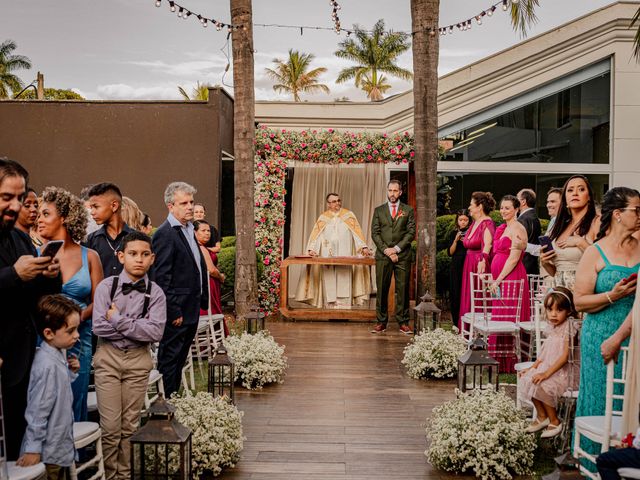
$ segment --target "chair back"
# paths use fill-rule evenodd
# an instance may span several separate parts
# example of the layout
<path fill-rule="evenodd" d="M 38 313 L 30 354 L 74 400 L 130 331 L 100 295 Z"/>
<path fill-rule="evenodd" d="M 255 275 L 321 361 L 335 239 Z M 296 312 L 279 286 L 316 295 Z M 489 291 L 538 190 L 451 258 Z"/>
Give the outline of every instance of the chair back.
<path fill-rule="evenodd" d="M 485 293 L 483 299 L 484 321 L 506 321 L 518 323 L 520 319 L 524 286 L 524 280 L 503 280 L 499 286 L 499 292 L 494 294 L 491 289 L 494 280 L 490 279 L 483 279 Z"/>
<path fill-rule="evenodd" d="M 604 439 L 610 438 L 612 426 L 612 421 L 613 417 L 621 417 L 623 408 L 624 392 L 628 351 L 628 347 L 622 347 L 620 351 L 618 363 L 619 362 L 622 368 L 616 369 L 616 362 L 612 359 L 607 365 L 605 404 Z M 609 447 L 609 442 L 602 443 L 602 452 L 608 451 Z M 622 436 L 624 432 L 619 432 Z"/>
<path fill-rule="evenodd" d="M 461 318 L 461 333 L 466 341 L 471 342 L 474 337 L 474 323 L 479 320 L 484 318 L 491 313 L 487 311 L 489 303 L 490 295 L 486 288 L 487 283 L 491 278 L 491 274 L 482 274 L 470 272 L 470 313 L 466 315 L 469 319 Z"/>
<path fill-rule="evenodd" d="M 544 292 L 545 288 L 544 281 L 542 275 L 536 274 L 528 274 L 527 277 L 529 288 L 530 311 L 531 321 L 535 321 L 534 316 L 535 316 L 536 300 L 537 296 L 541 296 Z"/>

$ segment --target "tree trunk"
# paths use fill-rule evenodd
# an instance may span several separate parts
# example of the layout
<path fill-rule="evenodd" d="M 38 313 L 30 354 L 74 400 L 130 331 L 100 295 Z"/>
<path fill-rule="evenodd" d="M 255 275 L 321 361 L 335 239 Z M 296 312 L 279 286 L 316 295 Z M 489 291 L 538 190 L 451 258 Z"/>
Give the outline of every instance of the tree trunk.
<path fill-rule="evenodd" d="M 417 293 L 421 296 L 426 290 L 435 295 L 436 291 L 436 233 L 437 187 L 438 135 L 438 109 L 437 104 L 439 37 L 438 27 L 439 11 L 439 0 L 411 0 L 411 8 L 413 39 L 413 71 L 415 162 L 415 171 L 417 218 Z M 435 29 L 435 34 L 430 34 L 431 29 Z"/>
<path fill-rule="evenodd" d="M 252 7 L 251 0 L 231 0 L 231 24 L 241 26 L 232 32 L 234 99 L 234 184 L 236 243 L 235 282 L 235 307 L 238 318 L 243 319 L 252 306 L 257 306 L 257 271 L 255 247 L 254 222 L 254 156 L 255 120 L 253 36 L 252 31 Z"/>

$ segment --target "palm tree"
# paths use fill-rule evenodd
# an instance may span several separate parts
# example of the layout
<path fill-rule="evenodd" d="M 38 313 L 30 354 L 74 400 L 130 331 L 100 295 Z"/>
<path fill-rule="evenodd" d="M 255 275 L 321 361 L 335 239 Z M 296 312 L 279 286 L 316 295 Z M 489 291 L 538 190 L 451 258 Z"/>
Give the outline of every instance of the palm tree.
<path fill-rule="evenodd" d="M 640 8 L 639 7 L 630 24 L 630 28 L 633 28 L 637 23 L 638 25 L 634 39 L 634 56 L 636 57 L 636 61 L 640 63 Z"/>
<path fill-rule="evenodd" d="M 255 249 L 254 214 L 254 167 L 255 111 L 254 76 L 254 54 L 252 20 L 252 0 L 230 0 L 231 23 L 243 27 L 232 29 L 233 80 L 234 86 L 234 123 L 233 127 L 234 143 L 234 188 L 236 236 L 235 283 L 234 289 L 236 313 L 239 319 L 243 320 L 257 302 L 257 267 Z"/>
<path fill-rule="evenodd" d="M 354 66 L 345 68 L 339 73 L 336 83 L 342 83 L 354 78 L 356 87 L 361 88 L 367 92 L 367 96 L 373 101 L 382 99 L 382 93 L 390 88 L 384 82 L 379 76 L 383 72 L 408 81 L 413 77 L 411 72 L 398 66 L 396 62 L 398 56 L 410 49 L 409 35 L 401 32 L 385 32 L 384 20 L 380 19 L 374 26 L 372 31 L 368 32 L 354 25 L 354 38 L 349 38 L 339 43 L 339 49 L 334 53 L 337 57 L 350 60 L 357 64 Z M 363 86 L 367 84 L 367 90 Z"/>
<path fill-rule="evenodd" d="M 420 295 L 425 291 L 436 292 L 436 215 L 437 207 L 438 109 L 437 102 L 439 41 L 438 24 L 440 0 L 411 0 L 411 8 L 413 39 L 414 103 L 415 178 L 416 184 L 417 228 L 417 291 Z M 528 28 L 537 20 L 535 13 L 539 0 L 520 0 L 511 4 L 511 17 L 513 29 L 525 36 Z"/>
<path fill-rule="evenodd" d="M 209 95 L 209 88 L 215 87 L 209 83 L 202 83 L 202 84 L 198 81 L 195 87 L 193 88 L 191 96 L 185 91 L 183 87 L 179 86 L 178 87 L 179 92 L 185 100 L 191 100 L 208 101 Z"/>
<path fill-rule="evenodd" d="M 13 96 L 24 88 L 24 84 L 20 78 L 12 72 L 19 69 L 30 69 L 32 65 L 30 60 L 27 56 L 11 54 L 17 47 L 16 43 L 11 40 L 5 40 L 0 46 L 0 98 L 9 98 L 9 90 Z"/>
<path fill-rule="evenodd" d="M 274 91 L 289 93 L 293 95 L 293 99 L 296 103 L 300 101 L 300 93 L 314 93 L 320 91 L 327 93 L 331 92 L 325 84 L 318 83 L 318 77 L 328 70 L 324 67 L 319 67 L 309 71 L 310 64 L 315 57 L 313 54 L 306 54 L 290 49 L 288 53 L 289 56 L 287 62 L 274 57 L 275 69 L 265 68 L 265 71 L 270 78 L 277 82 L 273 87 Z"/>

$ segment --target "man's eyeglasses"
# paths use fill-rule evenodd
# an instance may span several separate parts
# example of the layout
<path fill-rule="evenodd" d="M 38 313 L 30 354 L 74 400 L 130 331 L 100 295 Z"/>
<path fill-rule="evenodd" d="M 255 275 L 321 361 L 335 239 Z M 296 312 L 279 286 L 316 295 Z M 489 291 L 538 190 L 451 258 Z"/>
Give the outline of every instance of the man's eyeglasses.
<path fill-rule="evenodd" d="M 635 206 L 637 207 L 627 207 L 620 209 L 623 210 L 634 210 L 636 214 L 636 216 L 640 217 L 640 206 Z"/>
<path fill-rule="evenodd" d="M 328 201 L 329 204 L 337 203 L 341 203 L 341 200 L 339 199 L 335 200 Z"/>

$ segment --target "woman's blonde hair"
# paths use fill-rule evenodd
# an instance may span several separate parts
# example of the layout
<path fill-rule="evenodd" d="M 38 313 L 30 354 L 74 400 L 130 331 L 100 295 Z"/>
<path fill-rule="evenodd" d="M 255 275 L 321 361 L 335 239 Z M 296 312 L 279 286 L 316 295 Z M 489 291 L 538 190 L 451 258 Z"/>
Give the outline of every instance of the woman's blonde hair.
<path fill-rule="evenodd" d="M 123 195 L 121 205 L 121 215 L 124 222 L 131 228 L 135 230 L 141 231 L 142 227 L 142 223 L 144 218 L 144 214 L 139 208 L 135 201 L 130 198 Z"/>

